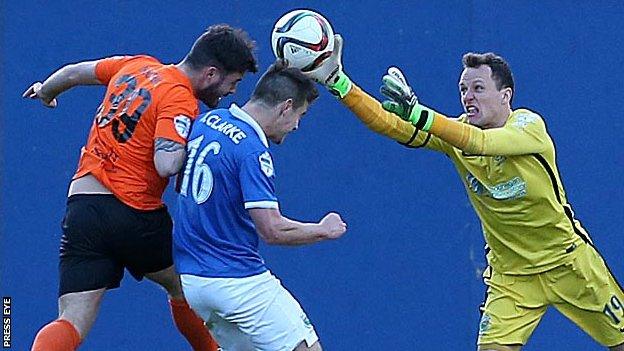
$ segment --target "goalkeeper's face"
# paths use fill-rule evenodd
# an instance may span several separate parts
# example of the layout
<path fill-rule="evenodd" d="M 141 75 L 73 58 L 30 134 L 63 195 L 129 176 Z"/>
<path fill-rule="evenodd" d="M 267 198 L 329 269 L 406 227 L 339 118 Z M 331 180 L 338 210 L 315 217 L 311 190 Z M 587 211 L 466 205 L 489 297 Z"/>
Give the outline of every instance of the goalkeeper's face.
<path fill-rule="evenodd" d="M 484 129 L 500 127 L 504 125 L 509 115 L 510 101 L 510 88 L 505 88 L 498 91 L 495 80 L 492 77 L 492 73 L 491 68 L 487 65 L 482 65 L 476 68 L 467 67 L 463 71 L 460 78 L 459 86 L 461 101 L 469 123 Z"/>

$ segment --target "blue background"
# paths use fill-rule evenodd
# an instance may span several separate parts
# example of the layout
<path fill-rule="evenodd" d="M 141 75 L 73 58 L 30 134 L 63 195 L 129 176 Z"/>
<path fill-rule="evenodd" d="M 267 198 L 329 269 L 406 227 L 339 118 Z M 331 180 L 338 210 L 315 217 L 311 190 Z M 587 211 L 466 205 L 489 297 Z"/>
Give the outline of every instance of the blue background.
<path fill-rule="evenodd" d="M 512 66 L 516 81 L 514 107 L 526 106 L 544 115 L 558 151 L 558 162 L 569 200 L 618 278 L 624 281 L 623 232 L 622 142 L 624 101 L 623 2 L 617 1 L 439 1 L 384 2 L 363 0 L 336 2 L 196 1 L 172 2 L 2 1 L 1 195 L 1 256 L 0 294 L 12 297 L 13 350 L 28 350 L 38 328 L 56 317 L 58 245 L 67 187 L 104 89 L 100 87 L 76 88 L 60 96 L 58 109 L 50 110 L 20 95 L 34 81 L 43 79 L 63 64 L 112 55 L 150 53 L 165 62 L 178 62 L 207 25 L 224 22 L 245 28 L 258 43 L 258 55 L 262 71 L 272 62 L 269 35 L 275 20 L 290 9 L 306 7 L 320 11 L 345 38 L 344 61 L 347 72 L 360 86 L 377 96 L 380 78 L 390 64 L 402 67 L 422 101 L 451 116 L 462 112 L 457 89 L 461 55 L 468 51 L 493 51 L 504 56 Z M 406 149 L 369 131 L 325 91 L 294 134 L 287 138 L 285 145 L 274 148 L 278 192 L 283 212 L 290 217 L 314 222 L 331 210 L 341 212 L 350 228 L 343 239 L 302 248 L 262 247 L 267 263 L 305 307 L 327 350 L 474 350 L 483 287 L 478 273 L 484 266 L 481 228 L 450 162 L 438 153 Z M 137 283 L 126 276 L 121 288 L 107 293 L 100 314 L 82 350 L 180 350 L 189 348 L 172 324 L 164 292 L 149 282 Z M 551 309 L 523 350 L 597 350 L 602 349 L 571 323 Z M 244 104 L 258 76 L 249 76 L 241 84 L 237 94 L 223 102 L 224 107 L 233 101 Z"/>

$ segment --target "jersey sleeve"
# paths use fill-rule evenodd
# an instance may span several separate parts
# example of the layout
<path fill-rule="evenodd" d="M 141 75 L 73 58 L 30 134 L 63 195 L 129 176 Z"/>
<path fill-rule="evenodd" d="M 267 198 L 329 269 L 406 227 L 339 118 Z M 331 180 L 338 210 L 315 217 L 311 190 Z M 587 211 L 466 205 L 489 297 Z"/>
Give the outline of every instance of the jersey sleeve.
<path fill-rule="evenodd" d="M 96 65 L 95 72 L 97 79 L 105 85 L 107 85 L 113 76 L 127 63 L 131 60 L 137 57 L 133 56 L 115 56 L 113 57 L 105 58 L 98 61 Z"/>
<path fill-rule="evenodd" d="M 154 137 L 154 140 L 158 138 L 163 138 L 185 145 L 191 128 L 191 123 L 199 113 L 198 103 L 191 91 L 187 88 L 183 86 L 176 86 L 165 93 L 157 107 L 157 119 Z"/>
<path fill-rule="evenodd" d="M 240 167 L 240 184 L 243 196 L 244 206 L 247 209 L 256 208 L 279 209 L 278 202 L 275 192 L 274 181 L 275 177 L 273 164 L 271 154 L 267 151 L 262 152 L 255 152 L 245 157 L 242 161 Z"/>
<path fill-rule="evenodd" d="M 484 130 L 478 130 L 479 134 L 476 142 L 483 146 L 476 147 L 477 154 L 486 155 L 520 155 L 537 153 L 541 153 L 549 147 L 550 141 L 543 119 L 537 114 L 527 110 L 522 110 L 514 113 L 509 119 L 504 127 Z"/>
<path fill-rule="evenodd" d="M 411 148 L 425 148 L 436 151 L 442 152 L 448 154 L 454 149 L 454 146 L 446 141 L 435 135 L 422 131 L 418 131 L 416 135 L 410 143 L 404 145 Z"/>
<path fill-rule="evenodd" d="M 418 131 L 411 123 L 402 120 L 397 116 L 383 109 L 380 103 L 374 98 L 353 83 L 352 90 L 340 101 L 348 108 L 370 129 L 375 132 L 391 138 L 401 143 L 410 145 L 413 143 Z"/>

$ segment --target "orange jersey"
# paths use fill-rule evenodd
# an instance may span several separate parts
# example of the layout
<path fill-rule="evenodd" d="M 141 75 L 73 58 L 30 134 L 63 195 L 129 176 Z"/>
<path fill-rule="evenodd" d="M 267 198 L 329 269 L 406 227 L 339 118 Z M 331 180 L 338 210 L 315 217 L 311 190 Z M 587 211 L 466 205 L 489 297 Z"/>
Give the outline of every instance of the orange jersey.
<path fill-rule="evenodd" d="M 161 178 L 156 171 L 154 161 L 154 141 L 158 138 L 165 138 L 185 145 L 192 121 L 199 113 L 199 106 L 188 77 L 173 65 L 164 65 L 154 58 L 147 56 L 126 56 L 103 59 L 96 66 L 96 76 L 107 88 L 105 97 L 97 112 L 86 146 L 82 148 L 81 157 L 73 180 L 91 173 L 120 200 L 131 207 L 143 210 L 150 210 L 162 207 L 163 203 L 161 198 L 168 182 L 168 178 Z"/>

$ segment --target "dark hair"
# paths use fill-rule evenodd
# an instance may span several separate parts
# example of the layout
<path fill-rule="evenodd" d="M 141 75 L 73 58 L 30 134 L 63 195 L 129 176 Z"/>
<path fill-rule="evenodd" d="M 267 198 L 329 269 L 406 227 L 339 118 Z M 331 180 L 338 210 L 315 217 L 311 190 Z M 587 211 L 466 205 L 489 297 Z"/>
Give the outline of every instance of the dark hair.
<path fill-rule="evenodd" d="M 297 108 L 303 105 L 306 100 L 310 105 L 319 95 L 315 83 L 307 77 L 297 68 L 288 67 L 286 61 L 279 59 L 272 64 L 262 76 L 258 82 L 251 97 L 251 101 L 260 101 L 269 106 L 274 106 L 288 99 L 293 99 L 293 107 Z"/>
<path fill-rule="evenodd" d="M 482 65 L 486 65 L 490 67 L 492 72 L 491 77 L 495 81 L 497 89 L 500 90 L 508 87 L 514 90 L 514 82 L 511 70 L 507 62 L 502 57 L 490 52 L 482 54 L 469 52 L 464 55 L 462 59 L 463 66 L 466 68 L 477 68 Z"/>
<path fill-rule="evenodd" d="M 204 33 L 196 40 L 191 49 L 184 60 L 194 69 L 199 69 L 209 66 L 214 66 L 224 70 L 228 73 L 239 72 L 244 73 L 248 71 L 253 73 L 257 72 L 257 63 L 253 53 L 255 46 L 255 42 L 250 39 L 247 33 L 240 29 L 236 29 L 226 24 L 216 24 L 208 27 Z"/>

